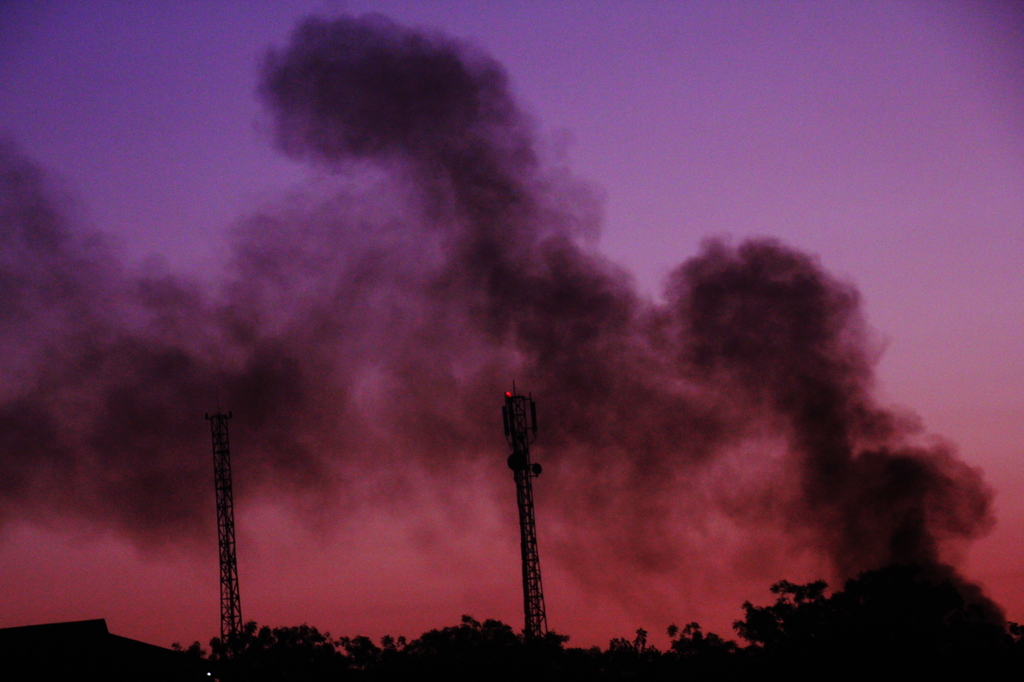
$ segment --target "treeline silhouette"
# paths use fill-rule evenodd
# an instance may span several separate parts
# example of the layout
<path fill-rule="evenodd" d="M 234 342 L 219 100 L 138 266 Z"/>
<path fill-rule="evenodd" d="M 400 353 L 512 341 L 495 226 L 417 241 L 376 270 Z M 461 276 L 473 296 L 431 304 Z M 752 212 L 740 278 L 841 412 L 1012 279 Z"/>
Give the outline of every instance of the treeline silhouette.
<path fill-rule="evenodd" d="M 228 682 L 443 679 L 450 680 L 514 680 L 565 679 L 612 680 L 749 679 L 751 675 L 770 674 L 799 679 L 869 675 L 888 677 L 898 674 L 967 674 L 984 677 L 1017 669 L 1024 660 L 1024 627 L 1004 621 L 980 593 L 936 575 L 936 571 L 915 566 L 894 566 L 861 574 L 830 595 L 823 580 L 801 585 L 782 580 L 771 587 L 777 601 L 767 606 L 743 605 L 744 616 L 733 624 L 742 644 L 703 630 L 698 623 L 669 627 L 670 645 L 666 652 L 647 644 L 647 631 L 637 630 L 634 637 L 612 639 L 606 649 L 567 647 L 568 637 L 552 632 L 542 639 L 526 640 L 505 623 L 463 616 L 461 624 L 429 631 L 414 640 L 384 636 L 378 643 L 365 636 L 334 638 L 307 625 L 272 628 L 248 622 L 239 638 L 226 642 L 214 637 L 209 653 L 197 641 L 184 652 L 207 665 L 213 678 Z"/>

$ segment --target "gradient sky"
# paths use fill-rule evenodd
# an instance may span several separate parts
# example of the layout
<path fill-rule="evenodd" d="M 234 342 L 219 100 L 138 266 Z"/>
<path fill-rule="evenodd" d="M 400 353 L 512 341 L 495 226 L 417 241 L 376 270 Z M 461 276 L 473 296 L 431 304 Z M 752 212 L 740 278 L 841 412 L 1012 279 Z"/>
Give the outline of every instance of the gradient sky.
<path fill-rule="evenodd" d="M 270 122 L 254 94 L 259 61 L 267 47 L 284 45 L 296 21 L 309 14 L 380 12 L 403 24 L 436 29 L 473 43 L 505 64 L 517 96 L 556 154 L 605 198 L 601 250 L 632 273 L 643 291 L 658 297 L 663 277 L 709 236 L 772 236 L 817 256 L 826 269 L 859 288 L 881 352 L 877 368 L 882 401 L 915 410 L 928 431 L 951 441 L 996 491 L 997 527 L 965 551 L 964 572 L 984 585 L 1012 620 L 1024 621 L 1024 276 L 1024 10 L 1001 3 L 514 2 L 176 3 L 5 3 L 0 10 L 0 129 L 72 196 L 82 222 L 111 236 L 128 261 L 164 260 L 170 268 L 212 279 L 227 255 L 225 235 L 235 220 L 318 178 L 316 171 L 278 155 L 270 141 Z M 418 634 L 468 613 L 521 625 L 521 601 L 511 475 L 506 509 L 473 488 L 473 472 L 452 472 L 472 513 L 454 520 L 423 499 L 417 519 L 377 514 L 304 525 L 282 506 L 251 504 L 237 510 L 243 615 L 268 624 L 310 623 L 335 634 Z M 114 633 L 163 644 L 211 637 L 218 630 L 216 548 L 142 549 L 104 528 L 69 519 L 44 526 L 14 523 L 0 537 L 0 626 L 106 616 Z M 641 604 L 583 591 L 566 568 L 544 554 L 544 478 L 537 482 L 539 535 L 550 626 L 583 645 L 694 620 L 726 635 L 743 599 L 766 601 L 772 580 L 816 578 L 810 574 L 748 575 L 725 584 L 714 575 L 682 575 L 652 589 L 671 603 Z"/>

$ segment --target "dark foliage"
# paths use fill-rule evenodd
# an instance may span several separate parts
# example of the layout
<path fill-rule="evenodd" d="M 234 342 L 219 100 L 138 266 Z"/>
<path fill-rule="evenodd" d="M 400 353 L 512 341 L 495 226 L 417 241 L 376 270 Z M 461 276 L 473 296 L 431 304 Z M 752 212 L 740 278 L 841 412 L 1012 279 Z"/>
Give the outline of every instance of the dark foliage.
<path fill-rule="evenodd" d="M 321 633 L 315 628 L 304 624 L 296 627 L 258 627 L 255 622 L 249 621 L 238 638 L 225 642 L 217 638 L 212 639 L 210 659 L 221 679 L 227 682 L 280 682 L 303 681 L 314 682 L 339 679 L 350 668 L 350 660 L 340 652 L 328 633 Z"/>
<path fill-rule="evenodd" d="M 463 617 L 459 625 L 429 631 L 410 641 L 385 635 L 378 644 L 364 635 L 334 640 L 310 626 L 271 628 L 248 623 L 241 637 L 228 644 L 214 638 L 208 660 L 224 682 L 351 680 L 383 681 L 421 679 L 468 680 L 738 680 L 768 674 L 793 679 L 865 677 L 890 677 L 895 674 L 955 674 L 989 677 L 1024 662 L 1024 626 L 1004 622 L 989 608 L 990 602 L 956 580 L 953 572 L 915 566 L 894 566 L 860 574 L 831 595 L 823 580 L 801 585 L 782 580 L 771 587 L 777 601 L 765 607 L 744 603 L 744 617 L 733 625 L 747 647 L 702 629 L 698 623 L 668 627 L 671 644 L 666 652 L 648 644 L 648 632 L 639 628 L 633 638 L 614 638 L 605 650 L 565 647 L 568 638 L 551 632 L 542 640 L 527 641 L 504 622 Z M 184 651 L 195 657 L 208 658 L 197 642 Z"/>
<path fill-rule="evenodd" d="M 810 676 L 829 670 L 857 671 L 866 674 L 933 671 L 995 675 L 1020 656 L 1019 625 L 1006 625 L 990 608 L 990 602 L 979 595 L 973 600 L 971 591 L 937 569 L 898 565 L 864 573 L 846 583 L 843 590 L 826 597 L 824 581 L 799 586 L 782 580 L 771 588 L 778 597 L 774 605 L 762 607 L 744 604 L 745 618 L 734 623 L 738 634 L 752 644 L 745 653 L 760 666 Z"/>

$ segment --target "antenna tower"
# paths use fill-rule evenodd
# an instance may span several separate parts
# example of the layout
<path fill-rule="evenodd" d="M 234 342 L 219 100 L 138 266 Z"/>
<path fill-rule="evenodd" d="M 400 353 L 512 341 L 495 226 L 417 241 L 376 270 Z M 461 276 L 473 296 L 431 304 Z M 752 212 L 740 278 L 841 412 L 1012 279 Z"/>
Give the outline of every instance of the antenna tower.
<path fill-rule="evenodd" d="M 228 421 L 232 416 L 231 412 L 225 415 L 218 411 L 215 415 L 205 415 L 211 424 L 213 448 L 220 564 L 220 581 L 221 641 L 227 643 L 232 641 L 241 633 L 242 625 L 237 567 L 232 485 L 228 429 Z"/>
<path fill-rule="evenodd" d="M 506 392 L 503 410 L 504 429 L 511 451 L 507 464 L 513 470 L 516 486 L 520 525 L 524 602 L 525 620 L 524 635 L 527 639 L 538 638 L 546 635 L 547 625 L 538 552 L 532 483 L 532 479 L 540 475 L 541 465 L 530 461 L 529 443 L 537 434 L 536 408 L 533 398 L 515 394 L 515 386 L 511 392 Z"/>

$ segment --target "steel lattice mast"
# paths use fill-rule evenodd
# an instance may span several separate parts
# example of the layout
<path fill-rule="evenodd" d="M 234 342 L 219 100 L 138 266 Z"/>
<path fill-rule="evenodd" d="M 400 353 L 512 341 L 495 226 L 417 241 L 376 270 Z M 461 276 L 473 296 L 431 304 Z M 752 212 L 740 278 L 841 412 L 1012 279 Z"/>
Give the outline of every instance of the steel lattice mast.
<path fill-rule="evenodd" d="M 535 404 L 531 398 L 516 394 L 513 386 L 513 392 L 506 392 L 503 410 L 504 428 L 511 451 L 507 464 L 513 470 L 516 486 L 520 525 L 524 602 L 525 621 L 524 636 L 528 639 L 542 637 L 547 633 L 547 624 L 541 577 L 536 531 L 532 479 L 541 474 L 541 465 L 530 461 L 529 444 L 532 436 L 536 436 L 537 428 Z"/>
<path fill-rule="evenodd" d="M 211 424 L 213 448 L 220 563 L 220 587 L 221 641 L 226 643 L 235 639 L 242 630 L 242 621 L 237 567 L 232 484 L 228 430 L 228 420 L 233 416 L 230 411 L 226 416 L 218 411 L 215 415 L 205 415 Z"/>

